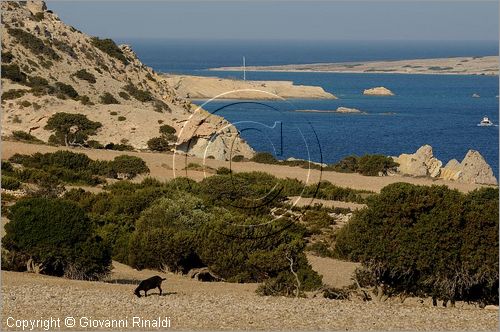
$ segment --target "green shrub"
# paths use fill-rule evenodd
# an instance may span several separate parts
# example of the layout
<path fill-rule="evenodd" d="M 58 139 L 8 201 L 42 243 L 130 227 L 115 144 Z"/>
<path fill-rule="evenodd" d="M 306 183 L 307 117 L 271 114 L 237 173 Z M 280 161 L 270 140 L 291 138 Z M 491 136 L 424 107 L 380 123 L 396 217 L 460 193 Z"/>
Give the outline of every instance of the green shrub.
<path fill-rule="evenodd" d="M 102 104 L 119 104 L 119 102 L 111 93 L 107 92 L 105 92 L 100 96 L 100 100 Z"/>
<path fill-rule="evenodd" d="M 244 159 L 244 156 L 240 155 L 235 155 L 232 159 L 233 162 L 240 162 L 244 161 L 245 157 Z"/>
<path fill-rule="evenodd" d="M 3 247 L 11 252 L 18 253 L 30 258 L 40 269 L 42 273 L 59 276 L 65 275 L 69 277 L 88 280 L 97 280 L 109 273 L 111 266 L 111 256 L 109 250 L 99 237 L 95 236 L 92 225 L 82 209 L 74 203 L 59 199 L 33 198 L 19 201 L 10 210 L 10 222 L 5 226 L 6 234 L 2 242 Z"/>
<path fill-rule="evenodd" d="M 386 176 L 389 171 L 395 170 L 398 165 L 392 158 L 386 156 L 380 155 L 368 155 L 368 154 L 361 157 L 351 156 L 346 157 L 331 167 L 334 171 L 350 173 L 356 172 L 368 176 L 377 176 L 381 174 Z"/>
<path fill-rule="evenodd" d="M 37 12 L 37 13 L 33 15 L 33 16 L 35 20 L 35 21 L 39 22 L 43 20 L 44 18 L 44 13 L 42 12 Z"/>
<path fill-rule="evenodd" d="M 227 175 L 232 173 L 231 169 L 230 169 L 226 167 L 220 167 L 216 170 L 216 174 L 221 175 Z"/>
<path fill-rule="evenodd" d="M 2 52 L 1 55 L 1 61 L 4 63 L 10 63 L 13 59 L 14 58 L 12 53 L 10 52 Z M 3 72 L 2 73 L 3 75 Z"/>
<path fill-rule="evenodd" d="M 362 262 L 377 283 L 385 285 L 387 294 L 405 294 L 419 296 L 429 296 L 446 300 L 462 300 L 493 303 L 498 301 L 498 188 L 485 188 L 477 190 L 465 195 L 444 186 L 425 187 L 401 183 L 396 183 L 383 188 L 381 193 L 368 201 L 368 208 L 356 212 L 351 220 L 338 234 L 334 251 L 338 257 Z"/>
<path fill-rule="evenodd" d="M 125 121 L 126 119 L 126 117 L 124 116 L 118 116 L 117 120 L 120 121 Z"/>
<path fill-rule="evenodd" d="M 42 141 L 30 134 L 23 131 L 13 131 L 12 135 L 13 139 L 17 140 L 18 141 L 32 142 L 37 143 L 41 143 Z"/>
<path fill-rule="evenodd" d="M 63 41 L 55 39 L 53 39 L 52 42 L 55 47 L 59 50 L 69 55 L 74 59 L 77 59 L 78 57 L 76 53 L 73 48 L 70 45 Z"/>
<path fill-rule="evenodd" d="M 69 146 L 83 144 L 87 141 L 88 137 L 96 134 L 97 130 L 102 127 L 101 123 L 89 120 L 85 115 L 60 112 L 55 114 L 49 118 L 44 129 L 53 131 L 54 133 L 49 140 L 50 143 Z"/>
<path fill-rule="evenodd" d="M 276 164 L 279 162 L 278 161 L 271 153 L 265 152 L 257 152 L 250 160 L 254 162 L 268 164 Z"/>
<path fill-rule="evenodd" d="M 164 124 L 165 125 L 161 125 L 159 129 L 160 134 L 167 136 L 169 136 L 176 133 L 176 129 L 170 125 Z"/>
<path fill-rule="evenodd" d="M 364 155 L 358 159 L 358 172 L 363 175 L 376 176 L 380 174 L 387 175 L 388 171 L 395 170 L 396 167 L 399 166 L 391 157 L 380 155 Z"/>
<path fill-rule="evenodd" d="M 144 173 L 148 173 L 149 169 L 146 164 L 141 158 L 133 156 L 126 155 L 122 155 L 114 158 L 111 164 L 112 169 L 117 173 L 121 173 L 126 174 L 126 178 L 132 178 L 139 174 Z"/>
<path fill-rule="evenodd" d="M 4 189 L 12 190 L 16 190 L 20 188 L 21 186 L 21 182 L 16 179 L 12 177 L 8 176 L 2 174 L 1 179 L 1 187 Z"/>
<path fill-rule="evenodd" d="M 28 92 L 27 90 L 19 89 L 10 89 L 12 90 L 8 90 L 2 93 L 2 100 L 8 100 L 15 99 L 19 98 L 23 96 Z"/>
<path fill-rule="evenodd" d="M 56 92 L 64 96 L 71 97 L 69 98 L 75 99 L 78 97 L 78 93 L 71 85 L 60 82 L 55 82 Z"/>
<path fill-rule="evenodd" d="M 84 95 L 83 96 L 79 96 L 79 98 L 78 98 L 80 102 L 84 105 L 94 105 L 94 104 L 90 99 L 88 96 Z"/>
<path fill-rule="evenodd" d="M 76 72 L 75 72 L 74 76 L 82 80 L 88 81 L 90 83 L 96 83 L 96 79 L 94 75 L 84 69 L 81 69 Z"/>
<path fill-rule="evenodd" d="M 13 37 L 25 48 L 31 51 L 33 54 L 46 57 L 53 60 L 59 60 L 60 56 L 49 46 L 41 39 L 26 31 L 21 29 L 15 28 L 10 28 L 6 31 Z"/>
<path fill-rule="evenodd" d="M 125 92 L 124 91 L 120 91 L 119 94 L 119 96 L 125 100 L 129 100 L 130 99 L 130 95 L 129 95 Z"/>
<path fill-rule="evenodd" d="M 104 149 L 110 150 L 125 151 L 134 151 L 134 147 L 130 145 L 126 144 L 119 144 L 113 143 L 109 143 L 104 146 Z"/>
<path fill-rule="evenodd" d="M 2 64 L 1 67 L 1 74 L 2 78 L 9 79 L 13 81 L 13 82 L 24 83 L 26 82 L 27 75 L 22 72 L 17 64 L 13 64 L 7 65 Z"/>
<path fill-rule="evenodd" d="M 147 144 L 149 149 L 153 151 L 157 151 L 162 152 L 170 150 L 170 143 L 165 138 L 161 137 L 155 137 L 148 140 Z"/>
<path fill-rule="evenodd" d="M 123 87 L 123 88 L 127 93 L 139 101 L 144 102 L 152 101 L 154 99 L 153 98 L 150 92 L 143 90 L 139 89 L 132 84 L 130 83 Z"/>
<path fill-rule="evenodd" d="M 154 110 L 157 112 L 160 112 L 165 111 L 171 113 L 171 110 L 169 106 L 164 102 L 160 100 L 157 99 L 153 101 Z"/>
<path fill-rule="evenodd" d="M 91 41 L 92 45 L 99 49 L 110 56 L 115 58 L 121 61 L 123 64 L 127 65 L 128 61 L 122 51 L 115 43 L 112 39 L 101 39 L 97 37 L 93 37 Z"/>

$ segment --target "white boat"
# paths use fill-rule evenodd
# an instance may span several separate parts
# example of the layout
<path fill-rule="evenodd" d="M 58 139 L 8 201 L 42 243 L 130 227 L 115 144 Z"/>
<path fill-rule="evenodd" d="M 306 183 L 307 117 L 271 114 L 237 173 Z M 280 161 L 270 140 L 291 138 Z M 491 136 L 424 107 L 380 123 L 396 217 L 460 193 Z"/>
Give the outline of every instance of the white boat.
<path fill-rule="evenodd" d="M 493 124 L 493 123 L 488 117 L 484 116 L 482 120 L 478 125 L 479 126 L 492 126 Z"/>

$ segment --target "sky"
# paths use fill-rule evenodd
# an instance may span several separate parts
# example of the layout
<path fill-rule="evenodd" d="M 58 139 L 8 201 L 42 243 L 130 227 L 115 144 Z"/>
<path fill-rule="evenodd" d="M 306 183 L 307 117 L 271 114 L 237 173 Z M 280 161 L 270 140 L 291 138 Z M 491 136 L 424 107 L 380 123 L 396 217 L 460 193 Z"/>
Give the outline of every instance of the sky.
<path fill-rule="evenodd" d="M 364 1 L 288 1 L 284 0 L 268 1 L 211 1 L 207 0 L 193 1 L 122 1 L 116 0 L 100 1 L 50 0 L 46 2 L 50 9 L 55 11 L 63 21 L 89 34 L 118 39 L 149 38 L 182 39 L 306 40 L 498 40 L 499 22 L 499 1 L 413 1 L 409 0 L 389 1 L 368 0 Z"/>

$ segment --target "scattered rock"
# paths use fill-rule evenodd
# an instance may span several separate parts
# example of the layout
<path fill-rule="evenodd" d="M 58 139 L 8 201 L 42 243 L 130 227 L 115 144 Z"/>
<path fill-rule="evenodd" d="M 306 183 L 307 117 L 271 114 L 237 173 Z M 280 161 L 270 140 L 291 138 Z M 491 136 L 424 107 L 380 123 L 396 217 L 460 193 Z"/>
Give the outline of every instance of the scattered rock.
<path fill-rule="evenodd" d="M 392 91 L 384 87 L 373 87 L 375 88 L 365 89 L 363 93 L 364 95 L 383 96 L 393 96 L 394 94 Z"/>
<path fill-rule="evenodd" d="M 354 108 L 342 107 L 338 107 L 336 111 L 336 113 L 361 113 L 366 114 L 366 113 L 361 111 L 361 110 Z"/>
<path fill-rule="evenodd" d="M 433 178 L 437 177 L 440 173 L 440 169 L 442 165 L 442 162 L 433 156 L 432 146 L 428 145 L 424 145 L 417 150 L 414 154 L 402 154 L 398 157 L 392 158 L 399 164 L 398 171 L 399 173 L 412 176 L 418 176 L 423 177 L 428 176 Z"/>
<path fill-rule="evenodd" d="M 480 95 L 476 93 L 475 93 L 471 96 L 474 98 L 480 98 Z"/>
<path fill-rule="evenodd" d="M 199 281 L 210 282 L 223 281 L 223 278 L 220 277 L 215 274 L 211 271 L 210 271 L 208 267 L 201 267 L 203 268 L 198 268 L 192 269 L 188 272 L 187 276 L 192 279 L 195 279 Z"/>

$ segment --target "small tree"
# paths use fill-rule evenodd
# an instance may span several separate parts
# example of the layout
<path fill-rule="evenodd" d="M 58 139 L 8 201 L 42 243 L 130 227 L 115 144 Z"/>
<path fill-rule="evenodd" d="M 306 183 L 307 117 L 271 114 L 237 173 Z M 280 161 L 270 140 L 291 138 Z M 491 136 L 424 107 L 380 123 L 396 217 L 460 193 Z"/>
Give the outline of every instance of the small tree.
<path fill-rule="evenodd" d="M 168 140 L 162 137 L 155 137 L 148 140 L 147 144 L 149 149 L 153 151 L 157 151 L 161 152 L 168 151 L 170 147 L 170 144 Z"/>
<path fill-rule="evenodd" d="M 144 160 L 138 157 L 126 155 L 122 155 L 114 158 L 114 159 L 111 163 L 111 167 L 113 171 L 117 174 L 124 174 L 128 178 L 134 178 L 137 174 L 146 173 L 150 171 L 146 164 Z"/>
<path fill-rule="evenodd" d="M 83 145 L 91 135 L 95 135 L 98 129 L 102 127 L 101 123 L 92 121 L 82 114 L 74 114 L 62 112 L 53 115 L 48 121 L 44 129 L 53 131 L 55 133 L 51 137 L 50 141 L 55 144 L 68 146 Z"/>

